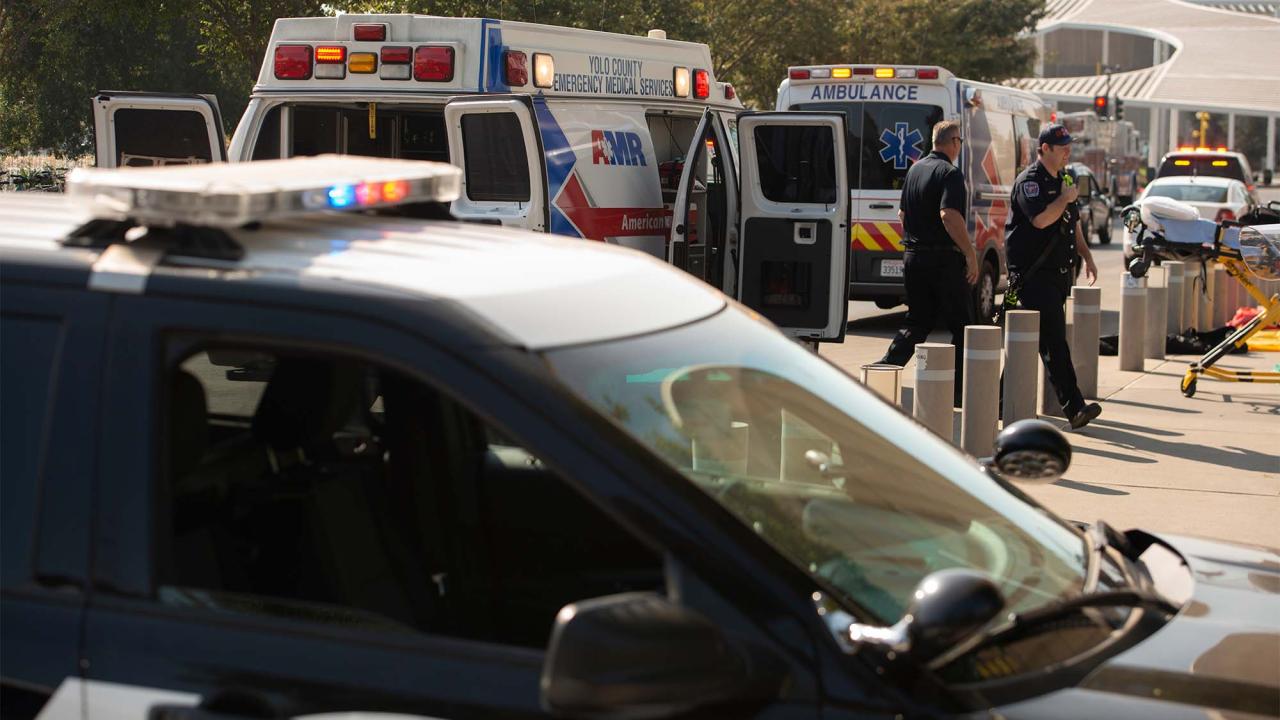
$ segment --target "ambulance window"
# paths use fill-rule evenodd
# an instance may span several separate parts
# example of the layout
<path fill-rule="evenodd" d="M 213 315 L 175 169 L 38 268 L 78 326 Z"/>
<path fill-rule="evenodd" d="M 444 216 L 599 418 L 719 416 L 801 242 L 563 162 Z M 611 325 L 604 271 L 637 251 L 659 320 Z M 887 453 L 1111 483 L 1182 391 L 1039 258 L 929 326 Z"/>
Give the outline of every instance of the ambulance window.
<path fill-rule="evenodd" d="M 280 106 L 276 106 L 270 110 L 262 120 L 252 154 L 252 160 L 276 159 L 280 157 Z"/>
<path fill-rule="evenodd" d="M 775 202 L 804 203 L 833 203 L 836 199 L 836 191 L 833 132 L 827 126 L 799 126 L 765 125 L 754 129 L 761 189 L 766 198 Z"/>
<path fill-rule="evenodd" d="M 291 131 L 292 141 L 290 156 L 309 156 L 327 153 L 340 153 L 339 136 L 341 118 L 334 108 L 316 108 L 296 106 L 291 111 L 292 127 Z"/>
<path fill-rule="evenodd" d="M 1014 116 L 1014 130 L 1017 148 L 1017 160 L 1015 173 L 1019 173 L 1035 160 L 1037 147 L 1034 141 L 1038 138 L 1040 121 L 1038 119 L 1021 116 Z"/>
<path fill-rule="evenodd" d="M 529 202 L 531 196 L 527 153 L 524 143 L 524 135 L 517 116 L 511 112 L 465 114 L 461 118 L 465 172 L 468 198 L 473 201 Z"/>
<path fill-rule="evenodd" d="M 145 167 L 178 164 L 208 163 L 212 161 L 208 127 L 204 116 L 194 111 L 138 109 L 118 109 L 113 114 L 118 165 L 126 167 Z"/>
<path fill-rule="evenodd" d="M 1008 188 L 1014 180 L 1016 172 L 1015 167 L 1017 147 L 1014 136 L 1014 125 L 1009 114 L 998 112 L 986 111 L 986 121 L 990 135 L 990 151 L 996 172 L 995 176 L 977 180 L 977 185 L 992 188 Z M 979 150 L 975 139 L 981 134 L 974 131 L 975 141 L 969 148 L 970 152 Z"/>
<path fill-rule="evenodd" d="M 378 157 L 395 157 L 394 149 L 396 116 L 392 113 L 378 111 L 376 107 L 372 113 L 366 108 L 343 111 L 344 131 L 346 146 L 343 150 L 345 154 Z"/>
<path fill-rule="evenodd" d="M 909 164 L 932 151 L 931 139 L 933 126 L 943 119 L 942 108 L 932 105 L 901 103 L 881 103 L 867 102 L 864 107 L 861 137 L 860 188 L 901 190 Z"/>

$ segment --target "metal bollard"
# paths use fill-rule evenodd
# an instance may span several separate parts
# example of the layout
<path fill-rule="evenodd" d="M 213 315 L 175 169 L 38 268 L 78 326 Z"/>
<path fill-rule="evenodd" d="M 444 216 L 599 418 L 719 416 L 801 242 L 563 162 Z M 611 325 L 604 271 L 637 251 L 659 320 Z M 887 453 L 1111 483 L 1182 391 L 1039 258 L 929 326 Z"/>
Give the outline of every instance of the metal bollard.
<path fill-rule="evenodd" d="M 1229 283 L 1235 282 L 1227 273 L 1225 267 L 1220 264 L 1214 263 L 1213 272 L 1214 279 L 1213 283 L 1214 291 L 1213 322 L 1211 329 L 1215 329 L 1224 326 L 1229 318 L 1228 312 L 1234 313 L 1234 308 L 1228 309 L 1231 303 Z"/>
<path fill-rule="evenodd" d="M 1144 371 L 1144 357 L 1146 309 L 1146 278 L 1136 278 L 1124 271 L 1121 282 L 1121 301 L 1119 335 L 1119 369 L 1127 371 Z"/>
<path fill-rule="evenodd" d="M 1164 359 L 1166 318 L 1168 291 L 1165 278 L 1166 272 L 1162 269 L 1153 268 L 1149 274 L 1147 287 L 1144 353 L 1144 358 Z"/>
<path fill-rule="evenodd" d="M 1099 287 L 1075 286 L 1072 290 L 1074 311 L 1072 356 L 1077 375 L 1078 386 L 1085 398 L 1096 398 L 1098 394 L 1098 382 L 1101 297 L 1103 290 Z"/>
<path fill-rule="evenodd" d="M 913 415 L 920 422 L 946 440 L 954 441 L 953 418 L 955 359 L 955 347 L 948 343 L 926 343 L 918 344 L 915 351 L 916 364 Z"/>
<path fill-rule="evenodd" d="M 1184 297 L 1182 319 L 1182 327 L 1179 332 L 1189 329 L 1199 329 L 1200 275 L 1200 262 L 1186 262 L 1184 268 L 1184 280 L 1183 287 Z"/>
<path fill-rule="evenodd" d="M 1215 292 L 1215 275 L 1212 264 L 1207 264 L 1204 269 L 1198 300 L 1197 330 L 1204 332 L 1214 329 L 1214 308 L 1213 303 Z"/>
<path fill-rule="evenodd" d="M 1018 420 L 1036 417 L 1036 370 L 1040 363 L 1038 352 L 1039 338 L 1039 312 L 1030 310 L 1011 310 L 1006 314 L 1005 327 L 1003 422 L 1007 425 Z"/>
<path fill-rule="evenodd" d="M 965 326 L 964 335 L 962 408 L 961 429 L 961 447 L 972 455 L 980 457 L 988 455 L 992 452 L 997 426 L 999 406 L 999 387 L 1001 352 L 1001 330 L 998 326 L 984 325 Z"/>
<path fill-rule="evenodd" d="M 861 365 L 861 382 L 874 392 L 892 404 L 899 405 L 901 401 L 901 372 L 904 367 L 887 363 L 872 363 Z"/>
<path fill-rule="evenodd" d="M 1182 324 L 1183 308 L 1185 298 L 1183 286 L 1185 271 L 1185 263 L 1178 261 L 1167 261 L 1162 265 L 1165 269 L 1167 292 L 1166 335 L 1181 333 L 1186 326 Z"/>

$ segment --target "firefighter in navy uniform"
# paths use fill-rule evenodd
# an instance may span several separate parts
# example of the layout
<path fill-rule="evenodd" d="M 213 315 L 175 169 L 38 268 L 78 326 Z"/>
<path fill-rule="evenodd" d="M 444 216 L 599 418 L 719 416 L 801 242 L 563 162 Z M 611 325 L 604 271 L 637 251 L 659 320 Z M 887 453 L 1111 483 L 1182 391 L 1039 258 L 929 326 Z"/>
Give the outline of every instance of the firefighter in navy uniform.
<path fill-rule="evenodd" d="M 1064 182 L 1062 173 L 1070 158 L 1072 137 L 1064 126 L 1055 124 L 1045 128 L 1039 135 L 1038 160 L 1026 168 L 1015 181 L 1012 193 L 1012 208 L 1006 227 L 1006 247 L 1010 276 L 1010 292 L 1015 294 L 1020 307 L 1040 312 L 1040 354 L 1061 406 L 1073 429 L 1082 427 L 1102 413 L 1099 403 L 1086 403 L 1078 386 L 1066 337 L 1064 304 L 1073 282 L 1073 267 L 1077 254 L 1084 260 L 1085 271 L 1091 285 L 1096 281 L 1097 269 L 1080 227 L 1076 202 L 1078 190 L 1071 181 Z"/>

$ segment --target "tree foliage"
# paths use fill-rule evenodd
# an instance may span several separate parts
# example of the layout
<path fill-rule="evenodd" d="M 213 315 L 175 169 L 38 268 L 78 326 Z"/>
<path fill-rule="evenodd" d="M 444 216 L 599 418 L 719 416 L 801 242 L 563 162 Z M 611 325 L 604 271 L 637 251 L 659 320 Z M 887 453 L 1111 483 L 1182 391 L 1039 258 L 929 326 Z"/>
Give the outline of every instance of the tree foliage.
<path fill-rule="evenodd" d="M 91 149 L 90 97 L 96 90 L 115 89 L 217 93 L 229 132 L 237 121 L 259 71 L 274 19 L 338 12 L 410 12 L 448 16 L 492 17 L 632 34 L 662 27 L 670 38 L 709 43 L 718 79 L 733 83 L 746 103 L 757 108 L 772 108 L 777 86 L 790 65 L 845 62 L 935 64 L 972 79 L 994 81 L 1029 74 L 1035 49 L 1025 35 L 1043 14 L 1044 0 L 955 0 L 947 4 L 924 0 L 852 0 L 842 3 L 795 0 L 338 0 L 188 0 L 28 0 L 0 5 L 0 152 L 49 147 L 69 154 Z"/>

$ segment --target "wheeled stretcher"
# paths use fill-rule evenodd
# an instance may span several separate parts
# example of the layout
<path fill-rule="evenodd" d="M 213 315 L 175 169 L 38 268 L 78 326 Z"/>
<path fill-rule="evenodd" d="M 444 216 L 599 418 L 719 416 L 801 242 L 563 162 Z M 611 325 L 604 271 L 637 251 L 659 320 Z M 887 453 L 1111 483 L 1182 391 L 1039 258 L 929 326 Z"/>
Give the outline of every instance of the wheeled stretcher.
<path fill-rule="evenodd" d="M 1265 296 L 1251 278 L 1280 279 L 1280 224 L 1247 225 L 1231 221 L 1217 223 L 1199 218 L 1194 208 L 1174 201 L 1145 203 L 1124 209 L 1122 217 L 1125 225 L 1135 235 L 1134 248 L 1139 254 L 1130 261 L 1128 270 L 1134 277 L 1143 277 L 1152 263 L 1161 260 L 1199 261 L 1203 278 L 1211 261 L 1220 261 L 1228 274 L 1241 284 L 1250 295 L 1264 310 L 1188 366 L 1179 386 L 1186 397 L 1194 396 L 1198 378 L 1202 376 L 1232 382 L 1280 383 L 1280 372 L 1235 370 L 1216 368 L 1215 363 L 1229 352 L 1246 344 L 1249 338 L 1263 328 L 1280 320 L 1280 294 Z"/>

